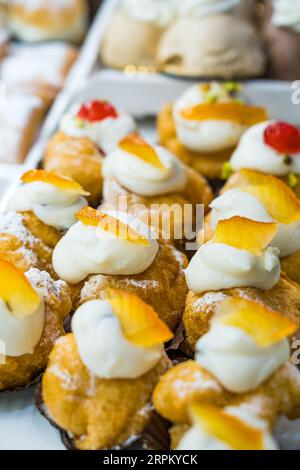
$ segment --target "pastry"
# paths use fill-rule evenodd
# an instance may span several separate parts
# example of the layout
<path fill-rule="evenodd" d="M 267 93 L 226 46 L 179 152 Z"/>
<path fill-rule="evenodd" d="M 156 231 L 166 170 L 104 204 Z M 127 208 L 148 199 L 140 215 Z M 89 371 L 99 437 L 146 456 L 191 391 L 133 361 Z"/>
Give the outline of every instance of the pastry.
<path fill-rule="evenodd" d="M 6 93 L 5 97 L 0 100 L 0 138 L 1 142 L 0 153 L 0 162 L 14 164 L 23 162 L 32 144 L 40 126 L 44 113 L 44 104 L 39 97 L 19 91 Z"/>
<path fill-rule="evenodd" d="M 120 291 L 109 291 L 105 299 L 87 302 L 80 306 L 72 318 L 72 332 L 57 341 L 51 353 L 49 363 L 42 379 L 42 389 L 43 413 L 50 418 L 53 423 L 71 436 L 73 447 L 82 450 L 96 450 L 120 447 L 143 432 L 149 421 L 152 413 L 151 400 L 152 392 L 161 375 L 171 364 L 164 351 L 163 343 L 172 338 L 172 333 L 158 317 L 154 310 L 133 294 Z"/>
<path fill-rule="evenodd" d="M 265 70 L 265 56 L 257 33 L 250 23 L 235 15 L 231 14 L 228 10 L 238 3 L 237 1 L 230 1 L 217 0 L 209 2 L 202 0 L 180 2 L 182 11 L 177 20 L 166 30 L 161 39 L 157 53 L 157 62 L 159 69 L 165 72 L 183 76 L 202 77 L 213 77 L 222 79 L 243 78 L 261 76 Z"/>
<path fill-rule="evenodd" d="M 56 95 L 62 87 L 65 79 L 77 56 L 77 50 L 64 43 L 55 42 L 43 44 L 24 46 L 16 49 L 5 59 L 1 65 L 1 78 L 8 86 L 19 88 L 38 95 L 45 101 L 47 105 L 51 104 Z"/>
<path fill-rule="evenodd" d="M 64 333 L 63 323 L 71 309 L 71 303 L 66 283 L 60 281 L 54 282 L 48 273 L 42 272 L 37 269 L 31 269 L 25 273 L 19 270 L 12 264 L 0 258 L 0 269 L 1 285 L 0 294 L 1 328 L 0 337 L 1 345 L 4 345 L 4 359 L 0 365 L 0 391 L 15 389 L 29 385 L 46 366 L 49 354 L 56 339 Z"/>
<path fill-rule="evenodd" d="M 103 165 L 104 187 L 103 193 L 104 197 L 104 204 L 119 210 L 128 211 L 144 219 L 154 228 L 161 231 L 161 239 L 174 244 L 183 249 L 190 236 L 194 238 L 194 230 L 197 224 L 197 204 L 204 204 L 205 210 L 212 197 L 212 192 L 206 180 L 192 169 L 182 164 L 170 151 L 159 146 L 152 146 L 136 134 L 130 134 L 121 141 L 117 149 L 106 157 Z"/>
<path fill-rule="evenodd" d="M 71 178 L 81 185 L 90 195 L 85 196 L 92 205 L 99 205 L 102 192 L 102 164 L 103 158 L 96 145 L 88 137 L 75 137 L 69 136 L 61 132 L 57 132 L 50 140 L 46 149 L 43 165 L 46 171 L 53 172 Z"/>
<path fill-rule="evenodd" d="M 268 57 L 268 67 L 267 74 L 271 79 L 288 80 L 293 81 L 299 79 L 300 71 L 299 63 L 300 45 L 300 8 L 299 1 L 295 0 L 264 0 L 263 2 L 265 7 L 262 19 L 262 33 Z"/>
<path fill-rule="evenodd" d="M 266 111 L 262 108 L 247 105 L 240 101 L 240 85 L 232 83 L 221 84 L 216 82 L 195 85 L 185 91 L 181 97 L 173 104 L 167 104 L 160 112 L 158 118 L 158 129 L 160 142 L 178 156 L 185 163 L 211 179 L 220 178 L 223 165 L 231 156 L 242 135 L 248 127 L 255 123 L 264 121 L 267 117 Z"/>
<path fill-rule="evenodd" d="M 148 226 L 137 218 L 126 213 L 114 211 L 100 212 L 88 207 L 77 214 L 78 222 L 70 228 L 54 249 L 53 256 L 53 266 L 58 276 L 66 281 L 73 289 L 74 305 L 91 300 L 103 298 L 104 293 L 107 288 L 115 288 L 136 294 L 155 309 L 163 321 L 172 329 L 176 328 L 184 308 L 187 291 L 183 270 L 187 265 L 187 261 L 184 255 L 171 246 L 167 245 L 159 245 Z"/>
<path fill-rule="evenodd" d="M 7 22 L 7 18 L 8 2 L 7 0 L 0 0 L 0 27 L 5 26 L 6 26 Z"/>
<path fill-rule="evenodd" d="M 282 181 L 276 177 L 251 170 L 242 169 L 234 175 L 230 182 L 223 191 L 221 195 L 210 204 L 211 211 L 206 218 L 204 228 L 204 234 L 200 232 L 197 238 L 201 244 L 201 235 L 204 235 L 204 240 L 207 241 L 213 237 L 218 221 L 228 219 L 234 216 L 239 216 L 262 222 L 276 222 L 278 225 L 278 231 L 275 237 L 272 241 L 272 246 L 277 247 L 280 251 L 281 265 L 282 269 L 291 280 L 300 283 L 299 267 L 300 259 L 300 202 L 292 190 Z"/>
<path fill-rule="evenodd" d="M 122 0 L 122 3 L 115 13 L 105 33 L 101 46 L 101 58 L 106 65 L 118 68 L 124 68 L 128 65 L 143 66 L 153 66 L 155 63 L 155 57 L 158 45 L 163 31 L 172 21 L 175 17 L 176 13 L 176 0 Z"/>
<path fill-rule="evenodd" d="M 190 291 L 187 298 L 183 321 L 186 336 L 185 345 L 185 350 L 191 355 L 198 339 L 208 331 L 210 319 L 214 314 L 219 303 L 226 297 L 244 297 L 258 302 L 272 309 L 279 311 L 299 324 L 300 289 L 299 284 L 292 281 L 282 274 L 279 258 L 279 249 L 271 246 L 278 230 L 277 224 L 273 222 L 259 222 L 237 216 L 229 219 L 219 221 L 213 239 L 201 246 L 185 271 L 186 279 Z"/>
<path fill-rule="evenodd" d="M 105 155 L 115 149 L 119 141 L 131 132 L 135 131 L 135 123 L 132 117 L 126 112 L 115 107 L 110 103 L 106 101 L 96 100 L 74 105 L 62 118 L 60 124 L 60 130 L 66 135 L 74 137 L 89 137 Z"/>
<path fill-rule="evenodd" d="M 277 176 L 281 178 L 300 196 L 300 186 L 299 182 L 300 168 L 300 132 L 298 128 L 286 122 L 276 121 L 272 120 L 258 124 L 248 129 L 242 137 L 236 150 L 233 154 L 226 170 L 229 175 L 243 168 L 255 170 Z M 231 179 L 229 179 L 226 186 L 231 186 Z"/>
<path fill-rule="evenodd" d="M 9 6 L 9 25 L 12 32 L 15 36 L 24 41 L 33 42 L 49 40 L 60 40 L 80 42 L 83 38 L 87 28 L 88 12 L 86 0 L 51 0 L 51 2 L 44 0 L 11 0 Z"/>
<path fill-rule="evenodd" d="M 7 211 L 16 211 L 22 214 L 27 218 L 31 231 L 46 244 L 53 248 L 61 237 L 62 233 L 71 227 L 77 220 L 75 214 L 88 204 L 84 196 L 88 195 L 78 183 L 73 180 L 44 170 L 36 170 L 30 170 L 21 177 L 22 185 L 17 188 L 8 203 Z"/>
<path fill-rule="evenodd" d="M 165 418 L 175 424 L 171 432 L 173 447 L 186 448 L 187 443 L 194 449 L 220 448 L 224 449 L 224 443 L 235 449 L 254 449 L 249 439 L 244 441 L 243 447 L 235 447 L 234 442 L 226 440 L 234 435 L 228 432 L 229 426 L 216 426 L 218 421 L 216 413 L 228 413 L 255 427 L 256 420 L 265 424 L 264 430 L 270 432 L 275 426 L 280 414 L 293 419 L 299 418 L 300 408 L 300 372 L 289 360 L 290 355 L 288 338 L 298 327 L 281 313 L 273 311 L 259 303 L 245 299 L 232 297 L 219 302 L 218 311 L 211 323 L 209 332 L 197 342 L 195 361 L 188 361 L 176 366 L 163 375 L 154 392 L 153 400 L 156 410 Z M 194 420 L 190 413 L 191 409 L 196 404 L 209 419 L 196 431 Z"/>
<path fill-rule="evenodd" d="M 6 29 L 1 27 L 1 3 L 0 6 L 0 61 L 2 62 L 3 58 L 5 57 L 8 51 L 9 45 L 9 35 Z M 1 69 L 2 67 L 2 63 L 1 64 Z"/>

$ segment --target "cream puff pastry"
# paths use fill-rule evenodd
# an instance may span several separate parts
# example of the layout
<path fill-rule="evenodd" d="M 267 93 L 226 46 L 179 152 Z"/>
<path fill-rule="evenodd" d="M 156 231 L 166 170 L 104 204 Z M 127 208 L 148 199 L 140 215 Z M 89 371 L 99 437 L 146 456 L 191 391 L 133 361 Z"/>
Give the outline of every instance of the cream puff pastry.
<path fill-rule="evenodd" d="M 257 33 L 250 23 L 236 16 L 222 13 L 203 14 L 203 9 L 212 7 L 204 4 L 203 0 L 189 2 L 184 1 L 181 8 L 185 10 L 163 35 L 160 42 L 157 53 L 157 65 L 159 69 L 165 72 L 183 76 L 225 79 L 254 77 L 263 75 L 266 67 L 266 61 L 262 46 Z M 211 3 L 227 5 L 234 2 L 216 1 Z"/>
<path fill-rule="evenodd" d="M 95 143 L 87 137 L 73 137 L 58 131 L 50 140 L 46 148 L 43 166 L 46 171 L 53 172 L 71 178 L 81 185 L 84 190 L 90 194 L 86 196 L 91 205 L 99 205 L 102 192 L 102 166 L 103 158 Z"/>
<path fill-rule="evenodd" d="M 121 5 L 114 15 L 106 31 L 102 42 L 100 54 L 103 61 L 106 65 L 118 68 L 124 68 L 128 65 L 143 66 L 155 66 L 155 56 L 163 30 L 172 22 L 176 14 L 176 0 L 122 0 Z"/>
<path fill-rule="evenodd" d="M 255 450 L 255 445 L 248 433 L 248 438 L 239 442 L 238 435 L 232 431 L 237 428 L 238 423 L 231 427 L 228 417 L 234 417 L 262 432 L 260 441 L 261 449 L 277 448 L 270 438 L 270 432 L 274 427 L 279 416 L 284 415 L 293 419 L 299 417 L 300 411 L 299 391 L 300 383 L 300 375 L 298 369 L 290 361 L 290 355 L 288 337 L 294 333 L 298 327 L 286 316 L 259 303 L 243 298 L 232 297 L 219 302 L 217 312 L 211 323 L 209 332 L 197 341 L 195 361 L 188 361 L 178 365 L 163 375 L 154 392 L 153 399 L 155 408 L 162 416 L 175 424 L 171 430 L 172 448 L 191 449 Z M 197 421 L 191 410 L 195 405 L 200 412 Z M 243 438 L 241 423 L 238 427 Z"/>
<path fill-rule="evenodd" d="M 19 270 L 12 264 L 0 258 L 0 275 L 1 279 L 0 298 L 0 337 L 1 345 L 4 345 L 4 359 L 0 365 L 0 391 L 11 390 L 29 385 L 46 366 L 49 354 L 56 339 L 64 333 L 63 323 L 71 309 L 71 303 L 66 283 L 59 281 L 54 282 L 48 273 L 35 269 L 31 269 L 25 273 Z"/>
<path fill-rule="evenodd" d="M 127 211 L 137 215 L 161 233 L 162 240 L 173 243 L 178 247 L 184 249 L 185 242 L 193 232 L 196 226 L 197 204 L 204 205 L 204 212 L 212 197 L 212 192 L 206 180 L 192 169 L 184 165 L 169 151 L 163 147 L 150 145 L 141 137 L 136 134 L 130 134 L 120 142 L 117 149 L 106 157 L 103 164 L 104 187 L 103 192 L 104 204 L 119 210 Z M 189 214 L 186 208 L 190 209 Z"/>
<path fill-rule="evenodd" d="M 9 3 L 9 25 L 12 33 L 20 39 L 25 41 L 32 42 L 51 40 L 60 40 L 80 42 L 83 38 L 87 28 L 88 12 L 86 0 L 51 0 L 51 2 L 44 0 L 11 0 Z"/>
<path fill-rule="evenodd" d="M 232 83 L 221 84 L 216 82 L 195 85 L 185 91 L 174 104 L 168 104 L 160 112 L 158 118 L 158 130 L 160 142 L 187 164 L 208 178 L 213 179 L 221 177 L 223 164 L 230 158 L 241 137 L 248 127 L 255 123 L 264 121 L 267 117 L 266 111 L 262 108 L 248 105 L 240 101 L 240 85 Z"/>
<path fill-rule="evenodd" d="M 153 236 L 151 228 L 134 216 L 116 211 L 101 212 L 90 208 L 86 208 L 77 214 L 78 222 L 72 226 L 56 246 L 53 253 L 53 266 L 58 276 L 66 281 L 73 290 L 74 306 L 89 300 L 101 299 L 108 288 L 115 288 L 136 294 L 155 309 L 162 320 L 172 329 L 176 328 L 183 311 L 187 292 L 187 288 L 184 276 L 184 269 L 187 265 L 186 257 L 170 245 L 159 245 L 157 241 Z"/>
<path fill-rule="evenodd" d="M 277 222 L 259 222 L 237 216 L 229 219 L 219 221 L 213 239 L 201 246 L 185 271 L 187 283 L 190 291 L 187 298 L 183 321 L 186 335 L 185 348 L 188 353 L 192 355 L 197 340 L 209 330 L 209 323 L 221 301 L 227 297 L 247 298 L 251 300 L 255 300 L 265 306 L 279 311 L 299 324 L 300 290 L 299 285 L 282 274 L 279 257 L 280 250 L 271 245 L 278 232 Z"/>
<path fill-rule="evenodd" d="M 8 51 L 9 43 L 9 35 L 6 29 L 2 28 L 1 25 L 1 3 L 0 6 L 0 60 L 1 62 L 6 55 Z M 2 65 L 1 63 L 1 67 L 2 69 Z"/>
<path fill-rule="evenodd" d="M 237 147 L 230 160 L 227 170 L 229 174 L 238 171 L 243 168 L 255 170 L 282 178 L 296 193 L 299 197 L 300 193 L 300 184 L 299 180 L 300 170 L 300 132 L 298 128 L 286 122 L 272 120 L 257 124 L 249 128 L 242 137 Z M 228 182 L 228 187 L 232 185 L 230 178 Z"/>
<path fill-rule="evenodd" d="M 164 351 L 163 343 L 171 339 L 173 335 L 169 329 L 159 318 L 155 311 L 134 294 L 116 290 L 108 290 L 103 300 L 92 300 L 81 305 L 72 317 L 72 332 L 57 341 L 51 353 L 47 369 L 42 379 L 41 395 L 38 400 L 43 402 L 42 411 L 57 426 L 72 436 L 73 447 L 80 450 L 96 450 L 120 447 L 142 433 L 151 418 L 152 411 L 151 402 L 152 392 L 160 377 L 171 365 Z"/>
<path fill-rule="evenodd" d="M 281 265 L 282 269 L 291 280 L 300 283 L 299 267 L 300 259 L 300 202 L 293 191 L 284 182 L 273 176 L 250 170 L 242 169 L 234 175 L 223 190 L 221 195 L 210 204 L 211 211 L 205 219 L 204 230 L 199 233 L 198 238 L 200 245 L 202 236 L 207 241 L 213 237 L 215 229 L 219 220 L 224 220 L 236 216 L 248 217 L 250 219 L 262 222 L 275 222 L 278 226 L 278 231 L 275 237 L 272 241 L 272 246 L 277 247 L 280 251 Z"/>
<path fill-rule="evenodd" d="M 95 143 L 104 154 L 111 152 L 117 147 L 118 142 L 124 138 L 128 134 L 134 131 L 136 126 L 132 117 L 126 112 L 113 106 L 111 103 L 101 100 L 95 100 L 75 105 L 62 117 L 60 124 L 60 131 L 69 136 L 76 137 L 87 137 Z"/>

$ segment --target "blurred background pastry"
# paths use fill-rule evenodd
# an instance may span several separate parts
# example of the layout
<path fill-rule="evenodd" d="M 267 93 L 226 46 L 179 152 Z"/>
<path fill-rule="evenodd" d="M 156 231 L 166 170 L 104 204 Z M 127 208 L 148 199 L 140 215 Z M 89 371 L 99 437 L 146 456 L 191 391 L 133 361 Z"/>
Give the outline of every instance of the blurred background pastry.
<path fill-rule="evenodd" d="M 37 41 L 55 39 L 68 40 L 78 42 L 82 40 L 87 28 L 88 16 L 88 9 L 86 0 L 11 0 L 9 6 L 9 26 L 14 35 L 20 39 L 26 41 Z"/>
<path fill-rule="evenodd" d="M 3 26 L 6 22 L 7 18 L 8 2 L 7 0 L 0 0 L 0 26 Z"/>
<path fill-rule="evenodd" d="M 118 68 L 125 68 L 128 64 L 139 65 L 154 65 L 157 47 L 163 31 L 172 21 L 175 17 L 176 13 L 176 0 L 122 0 L 121 4 L 108 27 L 102 43 L 101 52 L 101 58 L 106 65 Z"/>
<path fill-rule="evenodd" d="M 62 87 L 66 77 L 77 56 L 77 51 L 74 47 L 62 42 L 49 42 L 36 45 L 29 45 L 18 48 L 12 50 L 9 56 L 3 60 L 1 67 L 0 76 L 7 86 L 21 88 L 37 94 L 50 104 Z"/>
<path fill-rule="evenodd" d="M 0 59 L 1 61 L 6 54 L 8 50 L 9 46 L 9 36 L 7 30 L 1 27 L 0 28 Z"/>
<path fill-rule="evenodd" d="M 190 76 L 223 78 L 244 77 L 251 77 L 263 75 L 265 68 L 265 57 L 256 31 L 250 22 L 244 20 L 237 15 L 234 10 L 239 4 L 238 0 L 199 0 L 192 2 L 183 2 L 179 8 L 179 19 L 163 34 L 158 50 L 157 57 L 158 67 L 165 72 Z"/>
<path fill-rule="evenodd" d="M 300 0 L 265 0 L 264 4 L 262 28 L 263 35 L 268 56 L 268 77 L 273 79 L 292 80 L 297 80 L 300 76 L 300 64 L 299 60 L 300 54 Z"/>

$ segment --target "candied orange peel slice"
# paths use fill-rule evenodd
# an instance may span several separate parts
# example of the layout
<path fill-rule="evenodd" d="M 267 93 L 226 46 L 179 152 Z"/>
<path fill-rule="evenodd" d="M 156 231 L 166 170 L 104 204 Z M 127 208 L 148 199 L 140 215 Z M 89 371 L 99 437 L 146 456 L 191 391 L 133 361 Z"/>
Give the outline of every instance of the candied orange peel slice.
<path fill-rule="evenodd" d="M 281 313 L 273 310 L 260 303 L 250 300 L 239 298 L 227 298 L 219 304 L 215 321 L 224 325 L 235 327 L 241 329 L 250 336 L 259 347 L 268 347 L 290 336 L 297 331 L 298 327 L 295 323 Z"/>
<path fill-rule="evenodd" d="M 189 411 L 192 421 L 208 434 L 228 445 L 231 448 L 235 450 L 264 450 L 264 439 L 262 430 L 255 428 L 238 418 L 230 414 L 224 410 L 210 405 L 200 404 L 195 403 L 190 406 Z"/>
<path fill-rule="evenodd" d="M 241 103 L 232 102 L 228 103 L 207 103 L 201 104 L 181 110 L 180 114 L 184 119 L 196 121 L 211 120 L 224 120 L 238 123 L 245 126 L 251 126 L 267 120 L 268 116 L 265 109 L 261 107 L 251 106 Z"/>
<path fill-rule="evenodd" d="M 259 199 L 266 208 L 273 219 L 282 224 L 288 224 L 300 220 L 300 202 L 293 190 L 282 181 L 274 176 L 265 174 L 252 170 L 242 169 L 238 174 L 237 184 L 242 190 L 251 194 Z"/>
<path fill-rule="evenodd" d="M 41 299 L 37 292 L 34 290 L 29 281 L 21 270 L 17 269 L 14 265 L 0 257 L 0 297 L 5 303 L 12 314 L 13 315 L 19 318 L 23 318 L 32 315 L 39 307 L 41 303 Z"/>
<path fill-rule="evenodd" d="M 135 133 L 132 133 L 127 136 L 119 143 L 119 147 L 123 150 L 131 154 L 145 162 L 164 172 L 168 171 L 166 167 L 162 163 L 155 150 L 154 147 L 149 144 L 139 135 Z"/>
<path fill-rule="evenodd" d="M 26 183 L 39 182 L 47 183 L 55 186 L 62 190 L 67 191 L 73 192 L 83 196 L 88 196 L 91 194 L 84 190 L 80 184 L 70 178 L 59 175 L 55 173 L 40 169 L 33 169 L 35 170 L 30 170 L 23 174 L 21 178 L 22 182 Z"/>
<path fill-rule="evenodd" d="M 133 229 L 133 228 L 114 217 L 91 207 L 86 207 L 76 213 L 76 218 L 83 223 L 87 225 L 98 227 L 115 235 L 119 239 L 126 240 L 146 247 L 150 246 L 149 240 Z"/>
<path fill-rule="evenodd" d="M 137 346 L 144 347 L 151 347 L 171 340 L 174 336 L 173 334 L 166 324 L 160 319 L 158 315 L 152 307 L 146 303 L 139 297 L 135 294 L 115 289 L 108 289 L 106 293 L 115 314 L 120 321 L 123 333 L 126 339 Z"/>
<path fill-rule="evenodd" d="M 278 228 L 276 223 L 269 223 L 259 222 L 238 216 L 236 216 L 229 219 L 219 221 L 217 225 L 216 231 L 212 242 L 226 244 L 238 249 L 247 251 L 257 256 L 261 255 L 263 250 L 268 246 L 275 236 Z"/>

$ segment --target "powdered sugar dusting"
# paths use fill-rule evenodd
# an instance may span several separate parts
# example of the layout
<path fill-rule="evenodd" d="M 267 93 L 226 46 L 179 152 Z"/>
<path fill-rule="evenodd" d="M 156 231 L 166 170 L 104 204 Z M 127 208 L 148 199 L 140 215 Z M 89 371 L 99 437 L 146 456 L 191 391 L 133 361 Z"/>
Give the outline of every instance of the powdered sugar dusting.
<path fill-rule="evenodd" d="M 80 375 L 76 374 L 71 374 L 66 370 L 62 370 L 56 363 L 48 368 L 48 373 L 50 373 L 54 375 L 58 378 L 60 379 L 60 383 L 61 387 L 65 390 L 71 391 L 75 391 L 79 388 L 79 384 L 81 380 L 81 379 Z"/>
<path fill-rule="evenodd" d="M 193 381 L 190 380 L 186 381 L 184 379 L 178 379 L 174 381 L 173 386 L 176 391 L 179 397 L 183 399 L 187 396 L 190 396 L 193 391 L 202 391 L 200 390 L 206 391 L 210 390 L 215 391 L 221 391 L 221 386 L 215 381 L 217 380 L 210 379 L 199 371 L 193 374 Z"/>
<path fill-rule="evenodd" d="M 60 280 L 58 281 L 54 281 L 49 274 L 45 271 L 41 271 L 35 268 L 31 268 L 25 275 L 33 286 L 45 297 L 47 297 L 54 294 L 57 298 L 61 298 L 62 289 L 66 288 L 67 286 L 65 282 Z"/>
<path fill-rule="evenodd" d="M 0 234 L 4 233 L 12 235 L 19 239 L 23 243 L 28 245 L 33 246 L 37 239 L 32 234 L 23 224 L 23 219 L 22 215 L 16 212 L 9 212 L 4 214 L 0 218 Z"/>
<path fill-rule="evenodd" d="M 212 306 L 224 300 L 227 296 L 224 294 L 220 292 L 208 292 L 194 302 L 193 304 L 195 308 L 203 309 L 206 307 Z"/>

